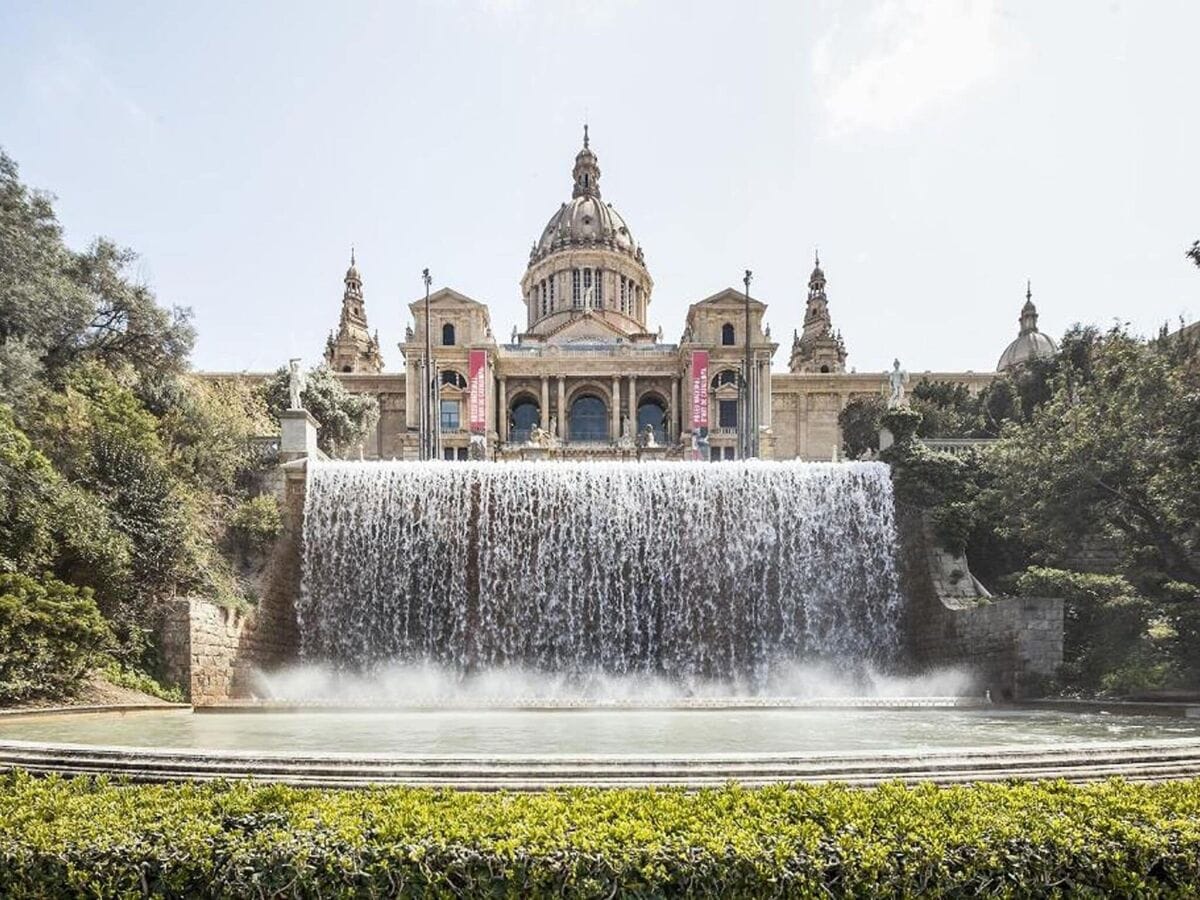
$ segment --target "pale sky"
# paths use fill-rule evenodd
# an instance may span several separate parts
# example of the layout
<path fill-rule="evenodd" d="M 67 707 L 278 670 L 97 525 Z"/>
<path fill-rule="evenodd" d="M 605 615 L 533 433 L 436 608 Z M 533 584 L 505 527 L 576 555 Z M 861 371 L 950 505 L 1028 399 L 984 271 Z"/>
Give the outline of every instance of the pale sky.
<path fill-rule="evenodd" d="M 409 2 L 46 3 L 0 0 L 0 145 L 19 162 L 24 181 L 57 193 L 59 216 L 74 246 L 102 233 L 142 254 L 138 272 L 165 303 L 192 306 L 200 335 L 193 362 L 203 370 L 269 369 L 298 354 L 315 363 L 337 318 L 350 245 L 356 246 L 370 324 L 379 329 L 388 370 L 402 368 L 397 346 L 427 265 L 435 281 L 489 304 L 497 338 L 524 320 L 518 285 L 532 243 L 569 191 L 585 115 L 602 170 L 601 193 L 627 220 L 655 281 L 649 324 L 677 341 L 688 304 L 740 282 L 747 267 L 780 347 L 774 365 L 785 368 L 792 329 L 800 325 L 815 245 L 827 274 L 831 313 L 858 371 L 882 371 L 898 356 L 908 370 L 990 370 L 1016 329 L 1028 277 L 1045 331 L 1056 337 L 1071 323 L 1125 321 L 1144 334 L 1168 320 L 1200 318 L 1200 272 L 1183 255 L 1200 233 L 1199 3 L 1194 1 L 902 0 L 739 2 L 469 0 Z"/>

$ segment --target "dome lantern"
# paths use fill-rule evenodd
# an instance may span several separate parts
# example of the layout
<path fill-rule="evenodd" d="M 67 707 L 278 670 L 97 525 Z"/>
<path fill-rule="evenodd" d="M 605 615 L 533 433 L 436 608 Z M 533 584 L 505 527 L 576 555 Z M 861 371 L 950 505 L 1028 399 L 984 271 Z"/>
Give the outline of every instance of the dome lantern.
<path fill-rule="evenodd" d="M 600 195 L 599 184 L 600 171 L 597 158 L 590 148 L 587 123 L 584 127 L 584 142 L 583 147 L 576 157 L 573 171 L 574 185 L 572 197 L 593 197 L 598 199 Z"/>

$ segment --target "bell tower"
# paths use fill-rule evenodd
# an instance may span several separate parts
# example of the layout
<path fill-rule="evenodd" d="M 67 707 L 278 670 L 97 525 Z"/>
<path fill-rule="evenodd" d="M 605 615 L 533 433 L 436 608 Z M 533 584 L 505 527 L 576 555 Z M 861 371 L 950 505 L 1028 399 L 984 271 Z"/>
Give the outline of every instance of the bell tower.
<path fill-rule="evenodd" d="M 349 267 L 344 277 L 344 291 L 338 329 L 336 333 L 331 332 L 327 340 L 325 358 L 327 365 L 334 371 L 348 373 L 379 373 L 383 368 L 377 332 L 374 336 L 369 332 L 365 312 L 361 274 L 356 265 L 355 254 L 352 247 Z"/>

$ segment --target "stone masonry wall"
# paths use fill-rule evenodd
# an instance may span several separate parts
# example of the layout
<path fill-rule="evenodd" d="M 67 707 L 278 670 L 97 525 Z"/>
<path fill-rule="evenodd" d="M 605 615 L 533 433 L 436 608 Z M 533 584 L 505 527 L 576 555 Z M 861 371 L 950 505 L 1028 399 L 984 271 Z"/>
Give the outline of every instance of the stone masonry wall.
<path fill-rule="evenodd" d="M 299 636 L 293 603 L 299 589 L 305 477 L 304 460 L 283 465 L 275 485 L 284 527 L 255 583 L 260 601 L 250 612 L 234 611 L 200 598 L 178 599 L 171 604 L 162 626 L 160 637 L 167 677 L 183 687 L 193 705 L 208 705 L 254 696 L 254 671 L 279 666 L 297 657 Z"/>
<path fill-rule="evenodd" d="M 1054 674 L 1063 661 L 1063 604 L 1060 599 L 1019 597 L 993 598 L 980 595 L 963 557 L 938 548 L 921 511 L 902 508 L 898 510 L 898 524 L 901 536 L 900 563 L 902 586 L 907 600 L 905 630 L 908 655 L 916 667 L 966 665 L 976 673 L 980 689 L 988 689 L 996 700 L 1014 699 L 1037 693 L 1040 681 Z"/>

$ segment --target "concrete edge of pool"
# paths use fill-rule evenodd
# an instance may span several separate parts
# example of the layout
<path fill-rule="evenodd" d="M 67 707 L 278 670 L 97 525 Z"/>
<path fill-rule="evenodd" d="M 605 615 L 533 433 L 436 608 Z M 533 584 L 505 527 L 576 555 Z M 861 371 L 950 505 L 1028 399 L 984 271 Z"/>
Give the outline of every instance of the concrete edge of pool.
<path fill-rule="evenodd" d="M 1200 776 L 1200 738 L 1171 738 L 1140 742 L 1066 744 L 1055 747 L 1022 745 L 911 752 L 641 756 L 631 755 L 410 756 L 374 754 L 296 754 L 247 751 L 212 751 L 13 741 L 0 741 L 0 771 L 19 769 L 42 775 L 108 775 L 140 782 L 201 781 L 217 779 L 241 779 L 315 787 L 347 788 L 381 785 L 454 788 L 474 790 L 538 790 L 575 786 L 622 787 L 647 786 L 711 787 L 733 782 L 751 786 L 790 782 L 840 782 L 864 787 L 887 781 L 926 781 L 941 784 L 1028 779 L 1060 779 L 1081 782 L 1117 777 L 1139 781 L 1159 781 Z"/>

